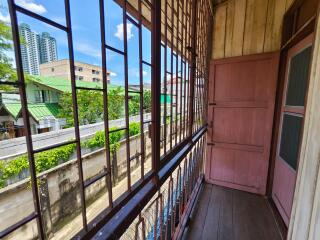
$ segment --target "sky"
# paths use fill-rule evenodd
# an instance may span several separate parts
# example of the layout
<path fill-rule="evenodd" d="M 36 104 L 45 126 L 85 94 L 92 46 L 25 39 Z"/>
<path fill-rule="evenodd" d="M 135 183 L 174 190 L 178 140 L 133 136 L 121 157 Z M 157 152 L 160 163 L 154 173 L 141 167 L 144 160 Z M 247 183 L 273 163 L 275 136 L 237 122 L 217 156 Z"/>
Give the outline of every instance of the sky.
<path fill-rule="evenodd" d="M 102 66 L 101 49 L 100 20 L 99 11 L 99 0 L 70 0 L 71 10 L 71 19 L 75 62 L 76 61 Z M 122 51 L 124 46 L 123 31 L 123 20 L 122 9 L 112 0 L 105 0 L 106 43 L 109 45 Z M 64 25 L 66 24 L 65 17 L 64 0 L 16 0 L 16 4 L 38 14 Z M 139 32 L 137 27 L 128 21 L 127 26 L 128 62 L 128 76 L 129 84 L 138 84 L 140 76 L 139 71 Z M 68 51 L 67 36 L 65 32 L 22 14 L 18 13 L 18 23 L 28 23 L 32 30 L 38 33 L 45 32 L 49 32 L 52 37 L 56 38 L 58 54 L 58 59 L 69 59 Z M 124 56 L 106 49 L 107 63 L 107 68 L 111 73 L 111 84 L 124 85 Z M 143 60 L 150 63 L 151 61 L 151 33 L 147 28 L 143 27 L 142 33 L 143 55 Z M 10 21 L 6 0 L 0 0 L 1 4 L 0 15 L 0 20 L 6 21 Z M 151 68 L 144 64 L 143 69 L 143 77 L 144 83 L 150 83 L 151 75 Z"/>

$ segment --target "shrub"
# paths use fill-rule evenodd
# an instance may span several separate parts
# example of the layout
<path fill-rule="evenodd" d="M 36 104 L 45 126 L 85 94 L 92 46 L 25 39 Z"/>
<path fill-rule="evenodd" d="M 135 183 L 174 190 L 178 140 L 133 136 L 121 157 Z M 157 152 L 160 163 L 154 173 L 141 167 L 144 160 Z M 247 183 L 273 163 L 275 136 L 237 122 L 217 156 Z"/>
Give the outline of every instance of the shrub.
<path fill-rule="evenodd" d="M 140 123 L 138 122 L 134 122 L 130 124 L 129 127 L 129 136 L 132 136 L 140 134 Z"/>

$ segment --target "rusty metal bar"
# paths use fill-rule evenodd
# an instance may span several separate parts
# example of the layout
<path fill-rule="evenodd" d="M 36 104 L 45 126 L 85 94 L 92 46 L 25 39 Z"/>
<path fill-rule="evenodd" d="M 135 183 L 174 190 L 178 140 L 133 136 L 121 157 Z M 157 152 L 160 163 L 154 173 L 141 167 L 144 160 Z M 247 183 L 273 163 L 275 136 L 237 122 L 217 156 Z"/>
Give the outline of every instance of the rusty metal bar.
<path fill-rule="evenodd" d="M 78 106 L 77 101 L 77 95 L 75 75 L 74 55 L 73 48 L 72 28 L 71 21 L 70 4 L 69 0 L 65 0 L 65 6 L 66 24 L 68 31 L 67 30 L 68 47 L 70 66 L 71 85 L 72 93 L 73 112 L 74 118 L 74 123 L 76 146 L 77 162 L 78 166 L 80 185 L 80 192 L 81 206 L 83 226 L 85 231 L 87 231 L 87 225 L 86 206 L 85 197 L 84 180 L 82 163 L 81 150 L 80 134 L 79 125 Z"/>
<path fill-rule="evenodd" d="M 125 86 L 125 113 L 126 131 L 125 135 L 126 141 L 126 145 L 127 165 L 127 186 L 129 193 L 131 190 L 131 179 L 130 158 L 130 146 L 129 125 L 129 107 L 128 103 L 129 99 L 128 90 L 129 90 L 128 77 L 128 57 L 127 30 L 127 0 L 124 0 L 123 9 L 123 30 L 124 42 L 123 40 L 124 46 L 124 66 Z"/>
<path fill-rule="evenodd" d="M 156 173 L 159 169 L 160 161 L 160 149 L 161 131 L 160 133 L 161 113 L 160 101 L 161 93 L 161 66 L 161 48 L 161 1 L 156 0 L 152 0 L 152 7 L 153 5 L 152 14 L 152 65 L 155 66 L 152 70 L 152 140 L 153 138 L 152 145 L 152 168 Z"/>
<path fill-rule="evenodd" d="M 171 98 L 170 105 L 170 150 L 172 150 L 173 146 L 172 139 L 173 141 L 173 70 L 174 72 L 173 65 L 173 61 L 174 55 L 173 51 L 174 47 L 174 0 L 171 0 L 171 5 L 170 3 L 171 9 L 171 28 L 172 26 L 171 34 L 171 44 L 170 65 L 171 63 L 170 69 L 171 73 L 170 92 L 170 100 Z"/>
<path fill-rule="evenodd" d="M 68 31 L 68 27 L 62 25 L 58 23 L 40 15 L 26 9 L 15 4 L 15 10 L 19 12 L 29 16 L 42 22 L 47 23 L 47 24 L 59 29 L 66 32 Z"/>
<path fill-rule="evenodd" d="M 33 144 L 31 134 L 30 117 L 29 119 L 28 105 L 26 93 L 26 86 L 25 79 L 23 71 L 23 66 L 21 52 L 21 48 L 19 34 L 18 22 L 16 10 L 16 6 L 13 0 L 8 0 L 8 5 L 11 19 L 12 29 L 12 35 L 14 46 L 17 71 L 18 80 L 20 83 L 19 89 L 21 101 L 23 119 L 24 121 L 24 128 L 26 132 L 26 141 L 28 156 L 29 168 L 31 179 L 31 183 L 33 198 L 34 208 L 37 215 L 37 226 L 40 239 L 44 239 L 45 235 L 43 225 L 40 215 L 41 209 L 37 184 L 37 178 L 34 158 L 33 149 Z M 25 222 L 19 222 L 16 228 L 20 225 L 22 226 Z M 9 234 L 10 230 L 6 232 Z"/>
<path fill-rule="evenodd" d="M 33 153 L 34 154 L 50 150 L 64 146 L 76 143 L 78 142 L 75 140 L 71 140 L 73 141 L 66 141 L 61 143 L 55 144 L 48 146 L 37 149 L 35 149 L 32 151 Z"/>
<path fill-rule="evenodd" d="M 192 136 L 193 131 L 194 113 L 194 100 L 195 96 L 194 92 L 196 72 L 196 50 L 197 44 L 196 40 L 197 32 L 197 25 L 196 21 L 197 11 L 197 2 L 196 0 L 192 0 L 192 32 L 191 36 L 195 36 L 192 38 L 191 49 L 191 58 L 190 87 L 190 93 L 189 100 L 190 98 L 189 107 L 189 137 Z"/>
<path fill-rule="evenodd" d="M 163 115 L 164 127 L 164 154 L 166 154 L 167 150 L 167 120 L 166 122 L 167 116 L 167 91 L 168 93 L 167 86 L 167 54 L 168 46 L 167 48 L 168 43 L 167 34 L 167 30 L 168 20 L 166 16 L 167 16 L 167 0 L 162 0 L 165 1 L 165 7 L 164 11 L 165 21 L 164 25 L 165 23 L 164 29 L 165 27 L 164 34 L 164 76 L 164 111 Z"/>
<path fill-rule="evenodd" d="M 140 92 L 141 92 L 140 99 L 140 140 L 141 144 L 140 145 L 141 159 L 140 163 L 141 171 L 141 179 L 144 179 L 144 173 L 145 153 L 145 147 L 144 126 L 144 115 L 143 111 L 144 101 L 144 89 L 143 68 L 143 64 L 142 35 L 142 0 L 139 0 L 138 5 L 139 19 L 138 17 L 139 27 L 139 62 Z"/>
<path fill-rule="evenodd" d="M 34 212 L 29 215 L 16 223 L 12 225 L 6 229 L 0 232 L 0 239 L 2 239 L 7 236 L 11 233 L 13 232 L 24 225 L 39 217 L 39 215 L 35 212 Z"/>

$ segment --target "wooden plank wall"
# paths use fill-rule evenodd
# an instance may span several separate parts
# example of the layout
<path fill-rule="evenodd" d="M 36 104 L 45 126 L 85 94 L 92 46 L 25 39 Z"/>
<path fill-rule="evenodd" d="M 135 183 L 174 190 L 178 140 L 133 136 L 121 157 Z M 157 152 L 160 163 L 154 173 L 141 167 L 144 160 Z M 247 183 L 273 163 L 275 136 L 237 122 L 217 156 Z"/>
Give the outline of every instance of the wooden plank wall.
<path fill-rule="evenodd" d="M 285 13 L 289 8 L 294 0 L 229 0 L 215 6 L 215 15 L 213 37 L 213 45 L 212 58 L 215 59 L 247 55 L 270 52 L 279 50 L 281 42 L 282 20 Z"/>

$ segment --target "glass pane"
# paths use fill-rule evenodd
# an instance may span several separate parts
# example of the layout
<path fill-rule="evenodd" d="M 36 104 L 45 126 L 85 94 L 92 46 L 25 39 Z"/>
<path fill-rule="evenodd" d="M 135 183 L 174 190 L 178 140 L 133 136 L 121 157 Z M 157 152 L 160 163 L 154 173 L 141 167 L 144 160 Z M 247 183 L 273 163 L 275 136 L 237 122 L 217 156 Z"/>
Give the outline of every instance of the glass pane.
<path fill-rule="evenodd" d="M 312 48 L 311 46 L 299 53 L 292 58 L 290 64 L 290 68 L 287 93 L 286 102 L 286 106 L 305 106 L 305 99 L 307 86 L 309 75 L 310 62 L 311 58 Z"/>
<path fill-rule="evenodd" d="M 286 162 L 295 170 L 296 170 L 297 166 L 298 157 L 300 142 L 300 136 L 303 119 L 301 116 L 299 116 L 288 114 L 284 114 L 283 118 L 283 122 L 281 135 L 280 152 L 280 157 Z"/>

